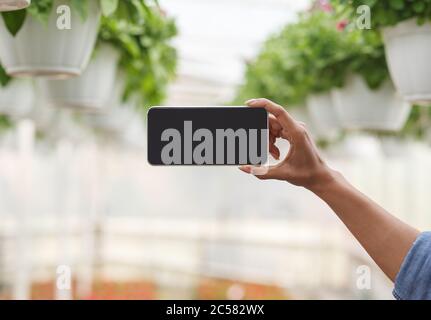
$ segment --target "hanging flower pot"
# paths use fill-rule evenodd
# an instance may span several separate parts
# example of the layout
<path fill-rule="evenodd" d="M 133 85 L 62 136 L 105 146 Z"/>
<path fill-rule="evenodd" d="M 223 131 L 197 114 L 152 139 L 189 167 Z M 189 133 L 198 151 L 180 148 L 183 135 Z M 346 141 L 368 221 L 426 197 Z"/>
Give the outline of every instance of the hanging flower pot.
<path fill-rule="evenodd" d="M 7 115 L 14 119 L 18 119 L 29 114 L 33 106 L 34 100 L 34 96 L 33 83 L 29 80 L 19 79 L 15 79 L 10 81 L 6 86 L 0 87 L 0 114 Z"/>
<path fill-rule="evenodd" d="M 338 133 L 339 129 L 339 121 L 336 113 L 334 107 L 333 101 L 330 93 L 326 93 L 322 94 L 313 94 L 307 98 L 307 107 L 310 118 L 316 130 L 317 135 L 323 138 L 327 138 L 331 139 L 335 137 Z"/>
<path fill-rule="evenodd" d="M 303 122 L 306 126 L 309 133 L 317 140 L 321 138 L 325 138 L 325 136 L 324 132 L 320 132 L 320 131 L 316 126 L 315 121 L 312 120 L 309 112 L 309 108 L 307 108 L 305 104 L 303 105 L 299 105 L 289 108 L 288 112 L 298 121 Z"/>
<path fill-rule="evenodd" d="M 384 27 L 383 32 L 386 54 L 391 75 L 397 89 L 404 99 L 411 102 L 430 102 L 431 100 L 431 36 L 431 23 L 426 23 L 422 25 L 417 25 L 417 19 L 412 19 L 399 23 L 393 27 Z"/>
<path fill-rule="evenodd" d="M 346 136 L 334 149 L 338 149 L 333 151 L 340 156 L 355 159 L 370 159 L 379 158 L 383 155 L 380 141 L 377 137 L 371 134 L 359 132 L 355 132 Z"/>
<path fill-rule="evenodd" d="M 31 4 L 31 0 L 0 0 L 0 11 L 10 11 L 19 10 L 27 7 Z"/>
<path fill-rule="evenodd" d="M 365 19 L 366 29 L 364 33 L 368 34 L 370 30 L 378 30 L 382 33 L 385 51 L 390 73 L 395 86 L 404 99 L 410 102 L 422 103 L 431 101 L 431 80 L 429 76 L 431 72 L 431 25 L 430 20 L 431 14 L 431 2 L 420 0 L 376 1 L 352 0 L 348 1 L 338 1 L 340 5 L 337 9 L 350 21 L 358 22 L 358 8 L 367 3 L 366 9 L 372 14 L 371 19 Z"/>
<path fill-rule="evenodd" d="M 137 103 L 136 103 L 135 99 L 131 99 L 125 102 L 122 100 L 122 96 L 126 83 L 124 76 L 124 74 L 120 73 L 111 92 L 109 100 L 109 104 L 104 107 L 103 112 L 86 114 L 84 118 L 87 124 L 91 127 L 101 131 L 113 133 L 118 133 L 124 131 L 131 119 L 132 110 Z"/>
<path fill-rule="evenodd" d="M 76 108 L 89 111 L 101 111 L 106 105 L 112 94 L 116 78 L 118 61 L 119 55 L 118 51 L 109 45 L 103 45 L 97 49 L 94 56 L 86 69 L 81 76 L 71 79 L 55 81 L 56 80 L 40 80 L 39 85 L 44 94 L 47 101 L 54 105 Z"/>
<path fill-rule="evenodd" d="M 410 104 L 403 101 L 396 92 L 392 84 L 389 80 L 385 81 L 377 90 L 371 90 L 361 76 L 354 75 L 348 78 L 343 88 L 333 90 L 332 92 L 335 109 L 339 120 L 342 127 L 346 129 L 360 129 L 371 130 L 396 131 L 401 130 L 408 118 L 411 108 Z"/>
<path fill-rule="evenodd" d="M 104 113 L 96 114 L 91 114 L 87 116 L 87 123 L 92 127 L 99 130 L 112 134 L 119 134 L 123 133 L 132 122 L 135 114 L 132 111 L 130 107 L 126 106 L 119 106 L 121 107 L 112 108 L 108 111 Z"/>
<path fill-rule="evenodd" d="M 52 9 L 45 24 L 28 12 L 22 25 L 14 37 L 4 18 L 0 18 L 0 59 L 7 73 L 13 76 L 42 76 L 54 78 L 65 78 L 80 75 L 87 65 L 94 47 L 99 25 L 100 15 L 99 1 L 87 1 L 87 13 L 85 19 L 74 10 L 70 0 L 54 0 L 53 9 L 63 5 L 73 9 L 70 14 L 71 24 L 70 29 L 60 29 L 57 24 L 59 17 L 56 10 Z"/>

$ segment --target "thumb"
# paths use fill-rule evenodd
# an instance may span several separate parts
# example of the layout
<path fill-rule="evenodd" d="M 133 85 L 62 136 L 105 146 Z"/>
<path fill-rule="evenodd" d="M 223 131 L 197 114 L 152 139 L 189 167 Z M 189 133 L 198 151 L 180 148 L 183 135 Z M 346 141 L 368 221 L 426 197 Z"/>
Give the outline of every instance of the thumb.
<path fill-rule="evenodd" d="M 246 173 L 254 175 L 259 179 L 264 180 L 275 179 L 279 179 L 280 177 L 280 170 L 278 165 L 272 166 L 256 166 L 247 165 L 239 167 L 240 170 Z"/>

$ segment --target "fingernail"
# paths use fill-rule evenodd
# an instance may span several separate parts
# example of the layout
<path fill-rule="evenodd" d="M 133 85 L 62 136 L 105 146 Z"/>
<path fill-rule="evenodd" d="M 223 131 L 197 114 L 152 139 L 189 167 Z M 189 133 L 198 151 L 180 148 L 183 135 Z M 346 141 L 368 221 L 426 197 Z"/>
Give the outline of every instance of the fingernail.
<path fill-rule="evenodd" d="M 262 165 L 264 166 L 252 166 L 250 169 L 250 173 L 256 176 L 260 176 L 264 175 L 268 173 L 268 166 L 266 165 Z"/>
<path fill-rule="evenodd" d="M 251 172 L 251 170 L 249 166 L 242 166 L 238 167 L 238 169 L 246 173 L 250 174 Z"/>
<path fill-rule="evenodd" d="M 254 104 L 257 100 L 255 99 L 251 99 L 245 102 L 246 105 L 250 105 Z"/>

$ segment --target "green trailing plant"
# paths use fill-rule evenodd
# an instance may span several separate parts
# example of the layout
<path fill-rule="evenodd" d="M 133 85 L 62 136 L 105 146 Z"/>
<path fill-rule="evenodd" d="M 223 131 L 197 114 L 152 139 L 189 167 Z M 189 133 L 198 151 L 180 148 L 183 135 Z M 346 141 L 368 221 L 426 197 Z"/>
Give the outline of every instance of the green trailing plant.
<path fill-rule="evenodd" d="M 400 22 L 413 18 L 417 19 L 418 24 L 422 24 L 431 21 L 431 0 L 332 0 L 333 5 L 337 7 L 338 11 L 344 14 L 349 19 L 357 19 L 357 14 L 356 10 L 360 5 L 365 5 L 370 8 L 371 16 L 371 26 L 373 29 L 395 25 Z"/>
<path fill-rule="evenodd" d="M 351 24 L 343 32 L 351 33 L 351 34 L 355 39 L 354 41 L 356 50 L 349 59 L 349 64 L 347 68 L 347 72 L 359 75 L 364 79 L 370 89 L 374 90 L 379 88 L 381 84 L 389 79 L 389 72 L 386 59 L 383 42 L 380 34 L 373 30 L 368 30 L 360 31 L 353 29 Z"/>
<path fill-rule="evenodd" d="M 146 106 L 158 104 L 164 99 L 167 85 L 174 77 L 177 63 L 177 53 L 175 49 L 170 43 L 171 39 L 177 34 L 176 26 L 173 20 L 167 17 L 154 0 L 153 5 L 149 5 L 149 1 L 131 1 L 129 5 L 119 10 L 121 14 L 116 14 L 102 18 L 102 22 L 98 42 L 112 44 L 121 54 L 119 66 L 125 76 L 126 81 L 124 95 L 124 99 L 138 98 L 141 106 Z"/>
<path fill-rule="evenodd" d="M 292 46 L 291 50 L 296 50 L 297 64 L 299 68 L 296 72 L 302 72 L 305 83 L 307 94 L 320 93 L 328 92 L 335 87 L 342 87 L 350 64 L 353 56 L 359 49 L 354 37 L 347 33 L 341 32 L 336 29 L 336 24 L 331 14 L 324 12 L 318 11 L 311 14 L 306 14 L 300 19 L 298 26 L 301 32 L 297 33 L 297 37 L 292 40 Z"/>
<path fill-rule="evenodd" d="M 316 12 L 302 14 L 297 23 L 286 26 L 282 31 L 266 41 L 256 60 L 248 64 L 244 84 L 239 90 L 236 102 L 256 96 L 264 96 L 286 105 L 301 105 L 308 95 L 327 92 L 334 88 L 343 86 L 348 76 L 354 74 L 361 75 L 371 89 L 377 89 L 389 76 L 382 41 L 378 32 L 357 30 L 347 23 L 340 24 L 332 12 L 314 11 Z"/>
<path fill-rule="evenodd" d="M 296 51 L 293 43 L 296 38 L 300 38 L 302 31 L 299 25 L 292 24 L 287 26 L 280 32 L 270 37 L 264 44 L 257 58 L 247 63 L 244 83 L 240 88 L 234 103 L 240 104 L 252 97 L 266 97 L 287 106 L 299 105 L 303 103 L 307 92 L 306 83 L 306 74 L 300 70 L 298 63 L 299 57 L 298 58 L 299 50 Z"/>

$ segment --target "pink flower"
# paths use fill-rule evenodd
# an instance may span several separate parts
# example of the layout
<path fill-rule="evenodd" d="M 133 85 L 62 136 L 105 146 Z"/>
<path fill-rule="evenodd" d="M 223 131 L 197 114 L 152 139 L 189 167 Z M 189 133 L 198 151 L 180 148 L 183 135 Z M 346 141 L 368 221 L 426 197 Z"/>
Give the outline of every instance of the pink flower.
<path fill-rule="evenodd" d="M 344 31 L 349 22 L 347 21 L 349 20 L 342 20 L 338 22 L 336 26 L 337 30 L 341 32 L 342 31 Z"/>
<path fill-rule="evenodd" d="M 319 0 L 319 5 L 322 11 L 327 12 L 332 12 L 332 7 L 328 0 Z"/>

